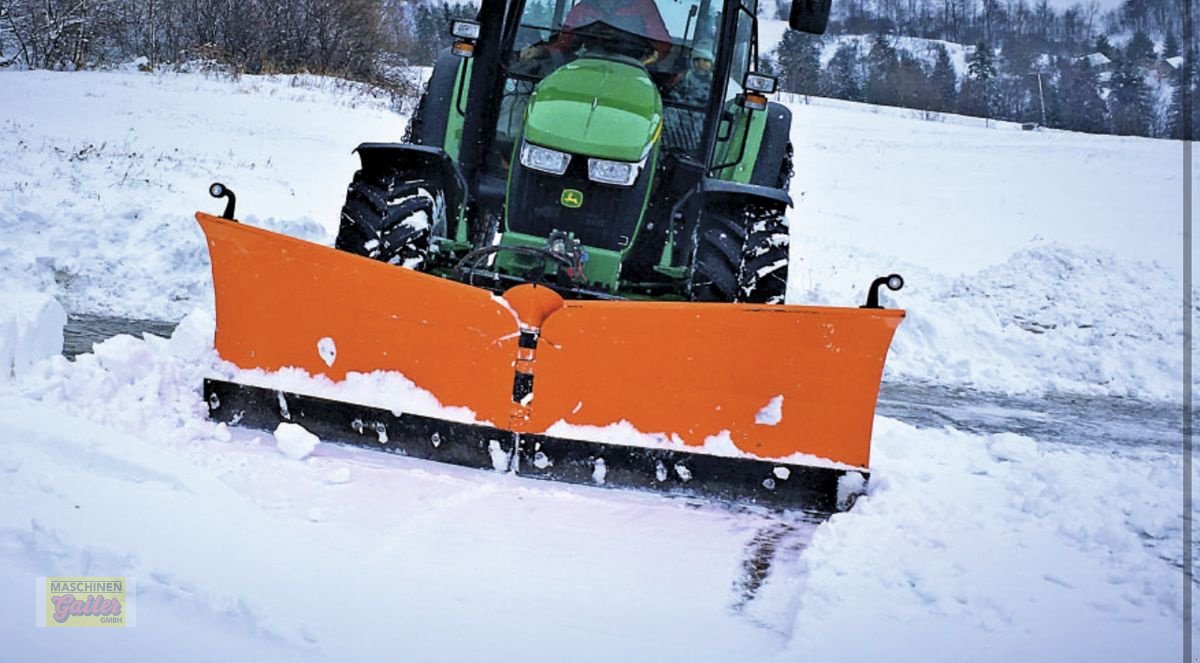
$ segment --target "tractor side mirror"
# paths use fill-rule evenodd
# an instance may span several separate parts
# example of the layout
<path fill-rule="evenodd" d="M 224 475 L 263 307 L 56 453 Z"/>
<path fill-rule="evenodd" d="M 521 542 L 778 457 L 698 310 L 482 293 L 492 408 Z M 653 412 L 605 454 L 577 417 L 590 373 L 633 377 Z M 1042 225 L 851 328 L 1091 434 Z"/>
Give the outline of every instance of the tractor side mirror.
<path fill-rule="evenodd" d="M 457 19 L 451 21 L 451 35 L 455 38 L 455 42 L 452 46 L 451 50 L 454 55 L 464 58 L 472 58 L 476 43 L 480 34 L 480 24 L 475 21 Z"/>
<path fill-rule="evenodd" d="M 789 24 L 792 29 L 811 34 L 820 35 L 826 32 L 830 15 L 832 0 L 793 0 L 789 18 Z"/>

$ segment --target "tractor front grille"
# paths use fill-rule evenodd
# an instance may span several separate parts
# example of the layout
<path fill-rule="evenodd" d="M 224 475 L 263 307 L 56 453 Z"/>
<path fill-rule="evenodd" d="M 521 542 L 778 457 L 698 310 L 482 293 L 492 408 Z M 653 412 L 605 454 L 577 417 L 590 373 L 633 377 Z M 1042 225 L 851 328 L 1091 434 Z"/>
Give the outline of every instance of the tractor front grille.
<path fill-rule="evenodd" d="M 575 155 L 563 176 L 557 176 L 530 170 L 514 163 L 507 198 L 507 229 L 521 233 L 547 238 L 553 230 L 569 231 L 586 246 L 621 251 L 633 241 L 646 199 L 646 191 L 654 176 L 648 166 L 631 188 L 591 182 L 587 174 L 587 158 Z M 582 201 L 577 208 L 562 204 L 565 190 L 577 190 Z"/>

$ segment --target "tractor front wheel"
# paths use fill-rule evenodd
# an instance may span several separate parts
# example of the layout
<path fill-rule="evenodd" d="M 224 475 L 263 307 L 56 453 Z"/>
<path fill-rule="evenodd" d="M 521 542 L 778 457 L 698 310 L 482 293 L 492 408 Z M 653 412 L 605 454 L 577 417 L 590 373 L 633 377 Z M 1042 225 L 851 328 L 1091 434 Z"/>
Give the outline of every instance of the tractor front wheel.
<path fill-rule="evenodd" d="M 346 201 L 342 209 L 340 226 L 335 245 L 337 249 L 389 263 L 419 270 L 427 265 L 433 227 L 444 214 L 444 202 L 439 189 L 426 179 L 409 177 L 394 170 L 375 173 L 359 170 L 348 188 Z"/>
<path fill-rule="evenodd" d="M 784 302 L 787 282 L 790 238 L 784 207 L 780 204 L 767 201 L 731 201 L 708 206 L 701 214 L 693 244 L 695 248 L 691 278 L 687 288 L 692 301 L 710 301 L 775 304 Z"/>

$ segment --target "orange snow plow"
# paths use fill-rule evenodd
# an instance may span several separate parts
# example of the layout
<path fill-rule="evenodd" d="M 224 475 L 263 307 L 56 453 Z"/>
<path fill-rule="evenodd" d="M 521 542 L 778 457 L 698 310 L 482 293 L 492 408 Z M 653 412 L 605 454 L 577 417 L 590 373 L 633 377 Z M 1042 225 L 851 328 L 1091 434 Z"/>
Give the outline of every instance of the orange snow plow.
<path fill-rule="evenodd" d="M 241 368 L 273 371 L 293 366 L 338 382 L 353 372 L 395 371 L 430 393 L 444 406 L 470 408 L 477 422 L 469 424 L 220 380 L 206 380 L 205 395 L 213 419 L 269 430 L 285 420 L 301 424 L 326 441 L 378 448 L 404 455 L 569 482 L 649 489 L 668 493 L 833 511 L 842 476 L 867 473 L 874 411 L 887 350 L 904 311 L 888 309 L 659 301 L 566 300 L 548 286 L 517 284 L 501 294 L 197 212 L 211 255 L 216 307 L 216 349 L 221 357 Z"/>

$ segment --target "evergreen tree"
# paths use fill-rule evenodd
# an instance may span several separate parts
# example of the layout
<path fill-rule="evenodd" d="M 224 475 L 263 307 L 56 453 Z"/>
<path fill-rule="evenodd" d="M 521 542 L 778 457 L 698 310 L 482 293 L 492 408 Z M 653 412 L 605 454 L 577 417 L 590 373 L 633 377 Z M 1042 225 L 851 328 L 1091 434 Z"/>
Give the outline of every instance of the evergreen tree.
<path fill-rule="evenodd" d="M 1124 0 L 1121 7 L 1122 18 L 1136 29 L 1140 30 L 1144 29 L 1149 13 L 1151 2 L 1148 0 Z"/>
<path fill-rule="evenodd" d="M 874 38 L 867 59 L 867 77 L 865 94 L 866 102 L 881 105 L 899 105 L 900 97 L 896 79 L 899 68 L 899 57 L 888 36 L 879 32 Z"/>
<path fill-rule="evenodd" d="M 1191 134 L 1190 138 L 1194 140 L 1200 132 L 1200 125 L 1197 121 L 1200 117 L 1200 110 L 1197 103 L 1200 99 L 1200 88 L 1197 84 L 1195 72 L 1192 72 L 1191 80 L 1186 80 L 1185 67 L 1180 67 L 1172 77 L 1173 88 L 1169 104 L 1167 108 L 1167 130 L 1169 138 L 1184 139 L 1187 129 L 1185 99 L 1190 95 L 1192 109 Z"/>
<path fill-rule="evenodd" d="M 1094 51 L 1103 54 L 1111 60 L 1116 58 L 1116 49 L 1111 44 L 1105 34 L 1100 34 L 1096 39 L 1094 46 Z"/>
<path fill-rule="evenodd" d="M 1152 61 L 1156 59 L 1156 56 L 1153 43 L 1146 32 L 1139 30 L 1133 36 L 1127 45 L 1125 51 L 1124 58 L 1136 64 L 1145 61 Z"/>
<path fill-rule="evenodd" d="M 1097 75 L 1085 58 L 1080 58 L 1074 63 L 1063 62 L 1060 66 L 1060 74 L 1057 86 L 1060 111 L 1059 116 L 1061 124 L 1057 125 L 1064 129 L 1094 133 L 1104 133 L 1106 122 L 1106 107 L 1100 92 L 1100 84 Z"/>
<path fill-rule="evenodd" d="M 1110 125 L 1112 132 L 1119 135 L 1134 135 L 1145 136 L 1149 135 L 1153 114 L 1153 103 L 1150 90 L 1143 77 L 1141 70 L 1132 59 L 1124 58 L 1118 62 L 1110 82 L 1111 89 L 1108 101 Z"/>
<path fill-rule="evenodd" d="M 1181 55 L 1180 44 L 1174 30 L 1168 29 L 1164 40 L 1162 56 L 1164 59 Z"/>
<path fill-rule="evenodd" d="M 934 65 L 930 78 L 930 82 L 937 95 L 937 105 L 932 109 L 943 113 L 952 109 L 956 106 L 958 93 L 957 88 L 957 78 L 947 50 L 940 42 L 934 48 Z"/>
<path fill-rule="evenodd" d="M 822 79 L 822 90 L 825 95 L 830 97 L 854 101 L 863 101 L 863 87 L 860 58 L 857 47 L 853 43 L 847 42 L 838 47 L 823 74 Z"/>
<path fill-rule="evenodd" d="M 1063 112 L 1064 108 L 1062 101 L 1061 74 L 1053 75 L 1048 72 L 1042 75 L 1043 95 L 1045 106 L 1045 126 L 1056 128 L 1064 128 Z M 1056 61 L 1056 72 L 1061 72 L 1063 68 L 1063 60 Z"/>
<path fill-rule="evenodd" d="M 785 91 L 808 95 L 817 94 L 820 90 L 819 86 L 820 68 L 820 50 L 821 42 L 819 37 L 789 30 L 785 34 L 777 50 L 778 72 L 781 88 Z"/>
<path fill-rule="evenodd" d="M 896 91 L 898 105 L 907 108 L 913 108 L 928 111 L 939 111 L 940 98 L 921 62 L 909 51 L 901 49 L 899 53 L 899 63 L 892 80 Z"/>
<path fill-rule="evenodd" d="M 964 114 L 987 118 L 992 117 L 997 95 L 997 75 L 994 56 L 987 44 L 980 42 L 967 60 L 968 71 L 959 96 L 959 111 Z"/>

